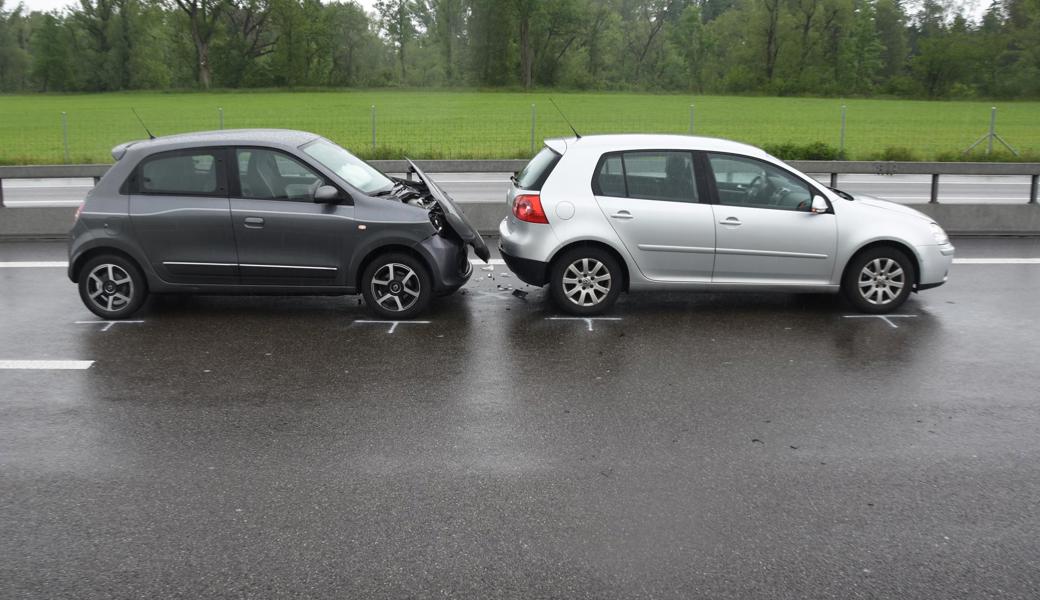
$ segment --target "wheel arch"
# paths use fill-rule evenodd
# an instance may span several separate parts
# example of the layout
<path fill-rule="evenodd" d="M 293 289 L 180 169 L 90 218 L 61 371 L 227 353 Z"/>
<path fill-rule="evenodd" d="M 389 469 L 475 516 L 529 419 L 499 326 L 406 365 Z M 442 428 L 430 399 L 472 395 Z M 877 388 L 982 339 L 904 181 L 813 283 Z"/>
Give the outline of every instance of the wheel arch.
<path fill-rule="evenodd" d="M 850 256 L 843 268 L 839 282 L 844 282 L 850 267 L 857 258 L 865 252 L 873 249 L 885 247 L 895 249 L 903 253 L 913 262 L 914 274 L 914 282 L 915 287 L 920 281 L 921 271 L 921 261 L 917 254 L 910 245 L 900 241 L 891 239 L 873 240 L 856 249 Z"/>
<path fill-rule="evenodd" d="M 423 266 L 427 270 L 427 274 L 432 278 L 433 274 L 432 267 L 427 257 L 413 246 L 409 246 L 404 244 L 391 242 L 386 244 L 377 246 L 369 250 L 360 261 L 353 275 L 353 282 L 356 290 L 362 290 L 362 278 L 364 273 L 370 264 L 380 256 L 390 253 L 400 253 L 408 255 L 418 260 Z"/>
<path fill-rule="evenodd" d="M 109 254 L 118 256 L 129 261 L 144 275 L 147 283 L 147 272 L 142 262 L 135 257 L 132 253 L 117 247 L 111 246 L 95 246 L 80 253 L 74 260 L 70 266 L 69 270 L 70 278 L 74 283 L 78 283 L 83 266 L 90 260 L 98 256 Z"/>
<path fill-rule="evenodd" d="M 582 247 L 593 247 L 605 250 L 613 256 L 620 266 L 622 277 L 622 291 L 628 291 L 630 282 L 629 266 L 623 255 L 617 249 L 605 242 L 597 240 L 586 239 L 582 240 L 572 241 L 562 246 L 555 251 L 548 262 L 550 272 L 558 259 L 565 253 L 575 248 Z"/>

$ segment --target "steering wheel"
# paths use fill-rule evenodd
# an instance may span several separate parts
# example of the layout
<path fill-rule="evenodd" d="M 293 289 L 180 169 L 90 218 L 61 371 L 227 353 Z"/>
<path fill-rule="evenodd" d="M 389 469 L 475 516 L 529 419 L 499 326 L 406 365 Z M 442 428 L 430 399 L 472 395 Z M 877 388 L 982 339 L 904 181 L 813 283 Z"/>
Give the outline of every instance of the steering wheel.
<path fill-rule="evenodd" d="M 746 196 L 749 203 L 757 198 L 765 188 L 765 180 L 760 174 L 759 176 L 755 176 L 749 184 L 746 190 Z"/>

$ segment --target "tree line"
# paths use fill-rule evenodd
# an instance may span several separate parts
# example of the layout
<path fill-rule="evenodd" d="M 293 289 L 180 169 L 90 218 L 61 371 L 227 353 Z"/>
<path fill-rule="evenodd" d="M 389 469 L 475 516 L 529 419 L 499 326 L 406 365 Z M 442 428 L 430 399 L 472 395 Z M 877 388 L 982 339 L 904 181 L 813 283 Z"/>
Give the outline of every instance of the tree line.
<path fill-rule="evenodd" d="M 307 0 L 80 0 L 63 11 L 27 12 L 21 4 L 10 9 L 0 0 L 0 91 L 103 91 L 145 89 L 300 87 L 506 87 L 792 95 L 1034 98 L 1040 96 L 1040 0 L 995 0 L 979 19 L 971 19 L 948 0 L 924 0 L 911 9 L 907 0 L 380 0 L 370 14 L 355 2 Z"/>

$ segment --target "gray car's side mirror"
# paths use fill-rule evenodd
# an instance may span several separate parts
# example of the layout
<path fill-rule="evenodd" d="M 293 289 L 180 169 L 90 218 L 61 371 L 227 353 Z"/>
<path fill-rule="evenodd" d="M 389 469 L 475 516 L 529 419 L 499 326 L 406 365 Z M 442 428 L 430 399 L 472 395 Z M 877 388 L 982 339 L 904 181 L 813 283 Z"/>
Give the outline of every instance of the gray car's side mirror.
<path fill-rule="evenodd" d="M 322 185 L 314 193 L 313 201 L 316 203 L 331 203 L 340 200 L 340 193 L 335 187 L 327 185 Z"/>
<path fill-rule="evenodd" d="M 812 200 L 811 209 L 812 214 L 819 214 L 828 213 L 829 207 L 825 199 L 821 196 L 814 196 Z"/>

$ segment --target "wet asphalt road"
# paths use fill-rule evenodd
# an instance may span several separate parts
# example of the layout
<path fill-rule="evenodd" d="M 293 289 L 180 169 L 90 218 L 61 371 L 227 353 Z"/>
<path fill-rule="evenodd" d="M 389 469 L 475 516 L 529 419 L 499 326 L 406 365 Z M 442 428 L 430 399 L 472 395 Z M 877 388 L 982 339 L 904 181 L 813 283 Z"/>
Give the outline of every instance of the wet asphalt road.
<path fill-rule="evenodd" d="M 0 370 L 0 597 L 5 598 L 967 598 L 1037 598 L 1040 590 L 1040 265 L 958 265 L 947 285 L 913 297 L 891 322 L 859 317 L 835 298 L 788 295 L 645 295 L 624 297 L 607 322 L 561 321 L 534 288 L 523 301 L 509 294 L 516 279 L 480 269 L 462 294 L 438 301 L 424 324 L 358 323 L 372 318 L 354 298 L 197 298 L 152 300 L 132 322 L 105 329 L 82 305 L 61 268 L 0 268 L 0 359 L 95 360 L 81 371 Z M 1037 240 L 955 240 L 961 257 L 1038 257 Z M 0 261 L 62 260 L 60 244 L 0 244 Z"/>

